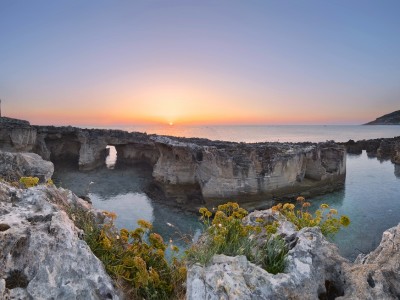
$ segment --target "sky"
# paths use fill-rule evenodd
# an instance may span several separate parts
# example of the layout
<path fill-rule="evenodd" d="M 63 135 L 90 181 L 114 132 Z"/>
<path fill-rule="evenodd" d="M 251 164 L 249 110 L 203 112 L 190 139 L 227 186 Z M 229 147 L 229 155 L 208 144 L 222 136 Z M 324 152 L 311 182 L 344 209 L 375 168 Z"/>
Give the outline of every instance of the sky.
<path fill-rule="evenodd" d="M 400 108 L 400 1 L 343 1 L 298 0 L 256 1 L 217 0 L 209 1 L 172 0 L 120 1 L 86 0 L 40 0 L 34 1 L 0 0 L 0 96 L 3 116 L 25 119 L 37 125 L 68 125 L 187 124 L 361 124 Z"/>

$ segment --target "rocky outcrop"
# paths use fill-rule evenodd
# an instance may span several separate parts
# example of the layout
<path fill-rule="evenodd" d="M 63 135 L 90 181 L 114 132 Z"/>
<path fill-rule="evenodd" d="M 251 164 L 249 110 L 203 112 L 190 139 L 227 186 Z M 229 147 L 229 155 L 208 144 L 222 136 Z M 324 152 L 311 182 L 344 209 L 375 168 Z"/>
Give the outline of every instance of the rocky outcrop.
<path fill-rule="evenodd" d="M 0 117 L 0 150 L 9 151 L 21 151 L 25 152 L 30 151 L 34 148 L 36 141 L 36 130 L 34 127 L 30 126 L 29 122 L 5 117 Z"/>
<path fill-rule="evenodd" d="M 363 125 L 400 125 L 400 110 L 393 112 L 382 116 L 377 118 L 375 120 L 365 124 Z"/>
<path fill-rule="evenodd" d="M 247 208 L 264 207 L 270 204 L 266 202 L 277 197 L 290 197 L 299 195 L 312 196 L 332 191 L 343 186 L 345 177 L 345 149 L 332 142 L 319 144 L 305 143 L 294 144 L 262 143 L 251 144 L 170 137 L 144 134 L 135 132 L 131 133 L 117 130 L 83 129 L 71 127 L 31 126 L 26 122 L 17 123 L 8 122 L 2 134 L 10 140 L 3 143 L 3 148 L 11 148 L 15 151 L 32 148 L 32 151 L 56 164 L 67 162 L 79 166 L 79 170 L 91 170 L 105 165 L 108 144 L 117 148 L 117 163 L 131 164 L 138 163 L 148 164 L 153 170 L 154 185 L 148 191 L 172 204 L 192 208 L 197 205 L 213 205 L 229 199 L 248 203 Z M 17 138 L 11 139 L 16 130 L 23 127 L 27 134 L 20 133 Z"/>
<path fill-rule="evenodd" d="M 355 263 L 351 263 L 339 255 L 337 247 L 325 239 L 317 227 L 303 229 L 297 232 L 289 222 L 285 222 L 279 226 L 278 232 L 287 242 L 290 248 L 284 273 L 273 275 L 247 260 L 245 256 L 230 257 L 222 255 L 216 255 L 208 265 L 204 266 L 196 264 L 189 267 L 187 283 L 187 299 L 303 299 L 397 299 L 400 295 L 400 251 L 400 224 L 384 232 L 382 240 L 378 248 L 365 257 L 360 256 Z M 270 210 L 265 211 L 256 211 L 248 216 L 248 220 L 254 220 L 258 218 L 269 219 L 277 217 Z"/>
<path fill-rule="evenodd" d="M 305 143 L 298 144 L 262 143 L 256 144 L 217 142 L 195 139 L 174 139 L 169 137 L 152 136 L 160 155 L 153 169 L 153 176 L 155 180 L 164 189 L 166 196 L 180 203 L 195 203 L 202 198 L 210 206 L 224 201 L 228 198 L 238 200 L 242 203 L 247 202 L 254 202 L 255 207 L 259 204 L 261 199 L 272 199 L 276 197 L 291 197 L 303 193 L 309 196 L 327 192 L 342 187 L 345 177 L 346 167 L 346 160 L 345 149 L 333 143 L 323 143 L 319 144 Z M 192 192 L 188 197 L 188 186 Z"/>
<path fill-rule="evenodd" d="M 247 203 L 247 208 L 265 207 L 271 204 L 271 200 L 278 197 L 292 197 L 301 194 L 308 197 L 326 193 L 342 187 L 345 179 L 345 163 L 346 153 L 344 148 L 332 142 L 316 144 L 310 143 L 257 143 L 253 144 L 228 142 L 191 138 L 179 138 L 144 134 L 135 132 L 131 133 L 117 130 L 81 129 L 72 127 L 34 126 L 37 136 L 33 151 L 56 164 L 67 162 L 79 166 L 79 170 L 91 170 L 105 165 L 106 149 L 107 145 L 115 146 L 117 151 L 117 164 L 122 163 L 126 164 L 145 163 L 153 169 L 154 184 L 148 191 L 155 198 L 160 198 L 178 206 L 194 209 L 199 205 L 213 205 L 224 202 L 228 199 Z"/>
<path fill-rule="evenodd" d="M 18 181 L 20 177 L 27 176 L 38 177 L 41 182 L 45 182 L 52 177 L 54 171 L 54 167 L 52 162 L 43 160 L 40 156 L 34 153 L 20 153 L 6 152 L 0 151 L 0 176 L 10 181 Z"/>
<path fill-rule="evenodd" d="M 361 154 L 365 149 L 369 157 L 376 157 L 383 160 L 390 160 L 396 164 L 400 164 L 400 136 L 392 138 L 385 138 L 366 140 L 362 140 L 355 142 L 354 140 L 350 140 L 346 143 L 342 143 L 346 148 L 348 153 L 353 154 Z"/>
<path fill-rule="evenodd" d="M 42 185 L 32 188 L 21 190 L 0 182 L 0 299 L 119 299 L 118 295 L 113 286 L 112 280 L 106 273 L 102 264 L 93 254 L 87 244 L 82 239 L 82 233 L 69 218 L 64 207 L 79 207 L 83 209 L 89 209 L 88 204 L 74 195 L 70 191 L 50 186 Z"/>
<path fill-rule="evenodd" d="M 130 133 L 118 130 L 82 129 L 73 127 L 35 126 L 37 133 L 37 142 L 34 151 L 43 157 L 56 163 L 63 162 L 68 162 L 79 166 L 79 170 L 91 170 L 105 165 L 105 160 L 107 153 L 106 147 L 109 145 L 115 146 L 118 152 L 118 162 L 130 163 L 145 162 L 153 165 L 157 159 L 157 154 L 154 144 L 146 134 L 140 133 Z"/>

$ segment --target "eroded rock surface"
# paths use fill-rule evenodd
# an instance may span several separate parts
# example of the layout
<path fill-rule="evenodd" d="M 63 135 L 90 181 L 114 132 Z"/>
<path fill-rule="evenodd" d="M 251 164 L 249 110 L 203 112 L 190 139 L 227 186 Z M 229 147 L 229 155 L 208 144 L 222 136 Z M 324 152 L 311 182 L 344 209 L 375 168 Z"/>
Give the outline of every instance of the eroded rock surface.
<path fill-rule="evenodd" d="M 180 203 L 192 203 L 204 199 L 207 205 L 219 204 L 222 199 L 234 199 L 242 203 L 270 199 L 277 197 L 291 197 L 303 193 L 307 196 L 326 193 L 342 187 L 345 179 L 346 165 L 346 154 L 345 149 L 333 143 L 322 143 L 318 144 L 306 143 L 293 144 L 289 143 L 257 143 L 253 144 L 239 143 L 219 142 L 197 139 L 176 139 L 168 137 L 155 136 L 151 138 L 155 143 L 160 155 L 153 169 L 153 177 L 163 188 L 168 197 Z M 192 192 L 189 199 L 187 189 L 188 185 Z"/>
<path fill-rule="evenodd" d="M 88 210 L 88 204 L 74 195 L 70 191 L 50 186 L 43 185 L 23 190 L 14 188 L 0 181 L 0 299 L 118 299 L 118 295 L 113 286 L 112 281 L 106 273 L 102 264 L 93 254 L 87 244 L 82 239 L 82 233 L 69 218 L 64 209 L 68 207 L 80 207 Z"/>
<path fill-rule="evenodd" d="M 400 136 L 392 138 L 385 138 L 366 140 L 355 141 L 351 140 L 345 143 L 341 143 L 346 147 L 348 153 L 355 154 L 361 154 L 365 149 L 369 157 L 375 157 L 382 160 L 390 160 L 396 164 L 400 164 Z"/>
<path fill-rule="evenodd" d="M 0 150 L 11 151 L 30 151 L 34 148 L 36 141 L 36 130 L 34 127 L 30 126 L 29 122 L 21 120 L 4 117 L 0 117 Z"/>
<path fill-rule="evenodd" d="M 285 197 L 290 198 L 300 194 L 308 197 L 326 193 L 343 187 L 345 178 L 346 152 L 344 147 L 331 142 L 317 144 L 313 143 L 239 143 L 219 141 L 212 141 L 205 139 L 168 137 L 135 132 L 130 133 L 118 130 L 84 129 L 72 127 L 30 126 L 36 133 L 35 145 L 32 151 L 57 164 L 68 162 L 78 166 L 80 170 L 91 170 L 105 165 L 106 149 L 107 145 L 115 146 L 117 151 L 117 164 L 122 163 L 126 164 L 145 163 L 153 169 L 154 184 L 149 190 L 154 196 L 175 205 L 192 209 L 205 204 L 209 206 L 224 202 L 228 199 L 247 204 L 247 208 L 267 207 L 272 199 Z"/>
<path fill-rule="evenodd" d="M 45 182 L 52 177 L 54 171 L 54 167 L 52 162 L 43 160 L 40 156 L 34 153 L 22 153 L 4 152 L 0 150 L 0 176 L 10 181 L 17 181 L 23 176 L 29 176 L 38 177 L 41 182 Z"/>
<path fill-rule="evenodd" d="M 381 243 L 376 250 L 364 257 L 360 256 L 354 264 L 341 257 L 336 246 L 326 240 L 317 227 L 303 229 L 297 232 L 289 222 L 283 222 L 278 229 L 278 233 L 289 243 L 291 249 L 288 254 L 286 267 L 284 273 L 273 275 L 247 260 L 245 256 L 230 257 L 223 255 L 216 255 L 206 267 L 196 264 L 188 268 L 187 299 L 299 299 L 398 299 L 400 295 L 400 224 L 384 232 Z M 258 218 L 271 219 L 277 218 L 271 210 L 254 212 L 247 217 L 247 222 Z"/>

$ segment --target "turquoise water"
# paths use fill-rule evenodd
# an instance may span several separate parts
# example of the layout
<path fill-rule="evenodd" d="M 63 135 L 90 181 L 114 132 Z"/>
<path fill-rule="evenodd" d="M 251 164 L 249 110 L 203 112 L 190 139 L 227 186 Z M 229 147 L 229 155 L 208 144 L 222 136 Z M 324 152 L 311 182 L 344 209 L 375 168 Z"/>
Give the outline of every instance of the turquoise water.
<path fill-rule="evenodd" d="M 400 166 L 395 166 L 389 161 L 380 161 L 374 158 L 368 158 L 365 152 L 359 156 L 347 155 L 347 176 L 344 190 L 310 200 L 315 208 L 322 203 L 327 203 L 338 210 L 340 214 L 349 215 L 352 225 L 338 233 L 334 241 L 338 246 L 342 255 L 352 260 L 360 253 L 366 253 L 372 250 L 379 244 L 383 231 L 398 224 L 400 220 Z M 154 230 L 162 235 L 166 241 L 172 239 L 174 244 L 185 246 L 184 242 L 180 240 L 183 236 L 188 237 L 199 233 L 200 226 L 197 216 L 163 205 L 152 200 L 144 193 L 146 186 L 150 183 L 151 171 L 148 167 L 139 165 L 132 167 L 115 166 L 116 155 L 115 150 L 111 149 L 111 154 L 106 160 L 108 167 L 88 172 L 80 172 L 76 169 L 66 168 L 57 168 L 54 177 L 57 183 L 72 190 L 79 195 L 88 194 L 96 208 L 117 212 L 118 218 L 116 224 L 120 227 L 134 229 L 138 219 L 145 219 L 153 223 Z M 289 126 L 240 126 L 231 127 L 198 127 L 194 131 L 189 127 L 185 128 L 186 136 L 193 136 L 197 134 L 201 137 L 216 138 L 226 140 L 240 140 L 250 142 L 267 140 L 294 141 L 304 140 L 317 142 L 332 139 L 343 141 L 350 139 L 358 140 L 365 138 L 392 137 L 399 135 L 400 131 L 400 126 L 301 126 L 297 127 Z M 269 136 L 264 134 L 269 130 Z"/>
<path fill-rule="evenodd" d="M 345 214 L 349 216 L 351 220 L 351 224 L 336 235 L 333 241 L 337 244 L 342 255 L 352 260 L 360 253 L 367 253 L 374 249 L 380 242 L 383 232 L 387 229 L 396 225 L 400 222 L 400 176 L 399 172 L 400 166 L 396 166 L 389 161 L 380 161 L 374 158 L 368 158 L 364 150 L 361 156 L 347 155 L 347 170 L 346 181 L 344 190 L 316 198 L 311 200 L 314 208 L 319 206 L 322 203 L 326 203 L 339 211 L 339 214 Z"/>

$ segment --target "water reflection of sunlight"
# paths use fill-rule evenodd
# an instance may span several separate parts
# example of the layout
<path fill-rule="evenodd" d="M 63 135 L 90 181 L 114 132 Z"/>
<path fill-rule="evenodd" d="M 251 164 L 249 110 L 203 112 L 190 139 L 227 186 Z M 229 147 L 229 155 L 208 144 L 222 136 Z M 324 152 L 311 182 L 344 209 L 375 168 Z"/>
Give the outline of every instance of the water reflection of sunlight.
<path fill-rule="evenodd" d="M 108 155 L 106 158 L 105 162 L 108 169 L 114 169 L 116 164 L 117 156 L 117 152 L 115 146 L 109 145 L 105 148 L 109 150 Z"/>

